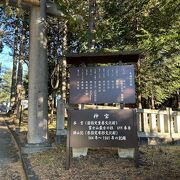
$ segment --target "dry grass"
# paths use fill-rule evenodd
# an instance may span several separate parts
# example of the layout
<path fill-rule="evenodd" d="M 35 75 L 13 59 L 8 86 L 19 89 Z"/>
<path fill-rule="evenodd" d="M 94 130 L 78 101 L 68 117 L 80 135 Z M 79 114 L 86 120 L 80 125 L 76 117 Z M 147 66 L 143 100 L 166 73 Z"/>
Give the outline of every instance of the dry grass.
<path fill-rule="evenodd" d="M 136 179 L 141 180 L 141 179 L 148 180 L 146 179 L 161 180 L 166 179 L 173 180 L 180 179 L 180 175 L 179 171 L 180 167 L 180 146 L 163 146 L 159 147 L 151 146 L 140 146 L 140 167 L 135 169 L 134 163 L 132 159 L 124 159 L 118 158 L 117 151 L 104 149 L 104 150 L 88 150 L 88 156 L 77 159 L 72 159 L 71 164 L 70 170 L 65 170 L 65 148 L 62 146 L 58 146 L 46 152 L 36 154 L 29 156 L 29 160 L 35 173 L 39 176 L 39 179 L 43 179 L 53 180 L 57 179 L 62 180 L 70 180 L 68 179 L 76 180 L 99 179 L 97 180 L 112 179 L 127 179 L 132 180 Z"/>

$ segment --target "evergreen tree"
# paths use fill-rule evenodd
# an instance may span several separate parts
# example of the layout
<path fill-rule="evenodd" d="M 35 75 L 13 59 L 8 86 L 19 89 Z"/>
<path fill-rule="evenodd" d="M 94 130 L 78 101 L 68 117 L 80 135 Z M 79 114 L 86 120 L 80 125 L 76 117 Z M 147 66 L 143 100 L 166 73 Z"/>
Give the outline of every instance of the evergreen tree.
<path fill-rule="evenodd" d="M 1 75 L 0 91 L 0 103 L 2 103 L 6 102 L 10 100 L 10 96 L 11 84 L 11 75 L 12 71 L 13 70 L 9 69 L 7 70 L 3 73 Z"/>

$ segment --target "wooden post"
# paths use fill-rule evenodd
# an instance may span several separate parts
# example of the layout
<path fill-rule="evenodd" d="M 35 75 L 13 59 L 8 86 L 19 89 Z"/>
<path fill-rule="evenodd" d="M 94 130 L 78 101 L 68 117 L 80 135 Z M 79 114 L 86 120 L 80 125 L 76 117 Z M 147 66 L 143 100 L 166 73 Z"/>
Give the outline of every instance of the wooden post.
<path fill-rule="evenodd" d="M 87 156 L 88 150 L 88 148 L 86 147 L 83 147 L 79 148 L 72 148 L 72 153 L 73 155 L 71 156 L 76 157 Z M 79 109 L 84 109 L 84 104 L 79 104 Z"/>
<path fill-rule="evenodd" d="M 67 137 L 66 152 L 66 163 L 65 170 L 69 170 L 70 166 L 71 155 L 70 150 L 70 135 L 71 131 L 70 126 L 71 121 L 71 117 L 68 113 L 68 117 L 67 132 Z"/>
<path fill-rule="evenodd" d="M 19 127 L 20 127 L 22 122 L 22 118 L 23 114 L 22 115 L 23 111 L 23 107 L 20 103 L 20 114 L 19 123 Z M 21 104 L 21 101 L 20 102 Z"/>
<path fill-rule="evenodd" d="M 126 149 L 122 148 L 118 148 L 118 156 L 121 158 L 134 158 L 136 167 L 138 163 L 137 161 L 138 157 L 137 159 L 138 149 L 138 147 L 134 147 L 136 148 L 130 148 Z M 125 105 L 124 103 L 120 103 L 119 105 L 120 109 L 124 109 Z M 136 124 L 137 124 L 137 121 L 135 116 L 136 112 L 134 110 L 134 116 L 133 114 L 134 118 L 132 119 L 136 122 L 132 122 Z M 136 132 L 137 130 L 137 125 L 136 127 Z"/>

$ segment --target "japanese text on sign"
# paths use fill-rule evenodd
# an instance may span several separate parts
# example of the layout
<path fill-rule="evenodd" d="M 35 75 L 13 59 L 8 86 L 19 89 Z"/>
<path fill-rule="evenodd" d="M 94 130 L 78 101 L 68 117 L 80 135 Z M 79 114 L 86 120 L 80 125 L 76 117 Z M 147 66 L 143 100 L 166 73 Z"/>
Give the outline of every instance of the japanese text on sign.
<path fill-rule="evenodd" d="M 132 65 L 124 65 L 122 66 L 90 67 L 86 67 L 70 68 L 70 103 L 74 104 L 83 103 L 111 103 L 116 102 L 131 103 L 135 103 L 135 96 L 134 73 L 134 66 Z"/>
<path fill-rule="evenodd" d="M 108 147 L 112 146 L 123 147 L 134 147 L 137 141 L 137 135 L 135 118 L 133 110 L 78 110 L 70 110 L 71 124 L 71 141 L 72 147 L 76 146 L 78 147 L 85 146 L 83 147 L 94 146 L 92 147 L 99 146 L 103 146 Z"/>

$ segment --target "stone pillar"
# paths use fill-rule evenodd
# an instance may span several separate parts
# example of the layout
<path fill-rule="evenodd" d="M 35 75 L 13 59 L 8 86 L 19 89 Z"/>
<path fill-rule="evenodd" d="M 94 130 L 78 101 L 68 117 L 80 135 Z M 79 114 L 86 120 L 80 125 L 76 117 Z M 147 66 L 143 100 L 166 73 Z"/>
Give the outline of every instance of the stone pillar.
<path fill-rule="evenodd" d="M 147 113 L 143 113 L 144 127 L 144 131 L 145 133 L 149 133 L 150 132 L 149 123 L 148 125 L 148 120 Z"/>
<path fill-rule="evenodd" d="M 142 132 L 143 131 L 142 122 L 142 113 L 140 112 L 138 113 L 137 114 L 137 119 L 138 127 L 138 131 Z"/>
<path fill-rule="evenodd" d="M 59 144 L 65 144 L 66 140 L 65 142 L 65 136 L 67 133 L 67 132 L 64 128 L 65 111 L 65 108 L 64 103 L 62 99 L 58 99 L 57 104 L 57 110 L 56 125 L 56 143 Z"/>
<path fill-rule="evenodd" d="M 165 133 L 165 129 L 164 120 L 164 114 L 159 114 L 160 128 L 160 133 Z"/>
<path fill-rule="evenodd" d="M 152 131 L 153 133 L 157 133 L 157 129 L 156 120 L 156 114 L 151 114 L 151 123 L 152 127 L 151 125 Z"/>
<path fill-rule="evenodd" d="M 166 108 L 168 120 L 168 130 L 170 138 L 172 139 L 172 135 L 174 132 L 173 122 L 172 115 L 172 108 Z"/>
<path fill-rule="evenodd" d="M 180 112 L 178 115 L 177 113 L 176 120 L 176 125 L 177 133 L 180 133 Z"/>
<path fill-rule="evenodd" d="M 121 158 L 134 158 L 135 154 L 135 148 L 131 148 L 125 149 L 118 148 L 118 156 Z"/>
<path fill-rule="evenodd" d="M 73 157 L 78 158 L 82 156 L 87 156 L 88 148 L 72 148 L 72 153 Z"/>
<path fill-rule="evenodd" d="M 48 80 L 47 58 L 46 51 L 47 47 L 46 32 L 45 28 L 46 24 L 45 25 L 46 19 L 46 0 L 42 0 L 40 3 L 40 7 L 36 6 L 31 6 L 30 29 L 30 41 L 29 64 L 29 106 L 28 129 L 28 137 L 27 135 L 28 144 L 43 144 L 47 142 L 48 136 L 48 128 L 47 124 L 48 120 L 48 84 L 47 80 Z"/>

